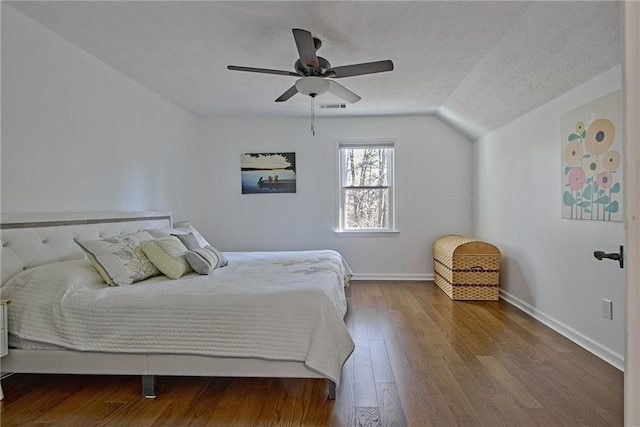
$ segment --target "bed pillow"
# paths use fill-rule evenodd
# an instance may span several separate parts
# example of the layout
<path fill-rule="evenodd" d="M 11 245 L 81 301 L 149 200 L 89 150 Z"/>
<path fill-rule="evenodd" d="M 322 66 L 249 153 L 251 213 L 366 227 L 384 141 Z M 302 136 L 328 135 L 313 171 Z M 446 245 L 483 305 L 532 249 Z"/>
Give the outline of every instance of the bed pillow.
<path fill-rule="evenodd" d="M 153 236 L 144 231 L 140 232 L 98 240 L 74 240 L 82 249 L 108 284 L 115 286 L 129 285 L 135 282 L 160 274 L 158 270 L 142 251 L 140 245 L 143 241 L 152 240 Z"/>
<path fill-rule="evenodd" d="M 187 251 L 187 247 L 175 236 L 167 236 L 155 240 L 145 241 L 141 243 L 141 249 L 151 262 L 166 276 L 172 279 L 177 279 L 192 270 L 186 259 L 185 255 Z"/>
<path fill-rule="evenodd" d="M 94 255 L 88 252 L 84 251 L 84 248 L 81 247 L 86 255 L 88 260 L 94 268 L 94 269 L 98 271 L 98 272 L 105 282 L 106 283 L 111 286 L 115 286 L 112 281 L 108 274 L 97 261 Z"/>
<path fill-rule="evenodd" d="M 188 251 L 192 251 L 196 249 L 200 249 L 204 246 L 201 246 L 197 238 L 192 231 L 185 234 L 171 234 L 180 240 L 187 249 Z"/>
<path fill-rule="evenodd" d="M 207 246 L 200 249 L 195 249 L 186 253 L 186 258 L 189 264 L 197 273 L 205 275 L 205 274 L 209 274 L 216 269 L 224 266 L 227 262 L 226 258 L 216 249 L 211 246 Z"/>
<path fill-rule="evenodd" d="M 203 247 L 199 245 L 197 237 L 194 233 L 191 232 L 186 234 L 177 234 L 173 236 L 177 237 L 184 244 L 189 251 L 194 251 L 197 249 L 202 249 Z M 210 245 L 206 245 L 205 247 L 211 247 L 215 251 L 220 259 L 219 263 L 219 267 L 223 267 L 227 265 L 228 261 L 224 254 L 214 248 Z M 207 273 L 200 273 L 203 274 L 209 274 Z"/>
<path fill-rule="evenodd" d="M 177 228 L 153 229 L 149 229 L 145 230 L 155 238 L 158 238 L 170 235 L 180 235 L 185 234 L 192 233 L 198 241 L 198 243 L 201 248 L 210 245 L 208 241 L 190 224 L 188 226 Z"/>

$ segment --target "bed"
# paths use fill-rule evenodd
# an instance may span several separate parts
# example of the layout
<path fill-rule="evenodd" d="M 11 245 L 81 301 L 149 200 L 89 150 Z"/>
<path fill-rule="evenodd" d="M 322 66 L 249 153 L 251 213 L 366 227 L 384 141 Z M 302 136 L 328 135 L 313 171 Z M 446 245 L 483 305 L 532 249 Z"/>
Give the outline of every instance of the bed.
<path fill-rule="evenodd" d="M 352 272 L 339 253 L 331 250 L 279 252 L 224 252 L 228 264 L 207 275 L 191 272 L 174 281 L 161 274 L 124 286 L 109 286 L 77 243 L 145 233 L 156 235 L 173 229 L 171 213 L 165 212 L 123 213 L 3 215 L 1 228 L 2 298 L 11 300 L 9 312 L 9 354 L 1 360 L 2 372 L 141 375 L 143 396 L 156 396 L 156 376 L 173 375 L 194 376 L 320 378 L 328 380 L 328 398 L 334 399 L 343 364 L 355 348 L 344 322 L 347 307 L 344 288 Z"/>

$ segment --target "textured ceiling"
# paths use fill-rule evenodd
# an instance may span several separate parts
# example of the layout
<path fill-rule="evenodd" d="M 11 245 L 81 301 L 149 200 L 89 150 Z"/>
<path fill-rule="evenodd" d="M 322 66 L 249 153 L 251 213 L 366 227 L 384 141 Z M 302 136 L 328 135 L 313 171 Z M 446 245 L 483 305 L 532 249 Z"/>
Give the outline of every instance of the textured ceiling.
<path fill-rule="evenodd" d="M 201 2 L 180 1 L 104 2 L 17 1 L 7 3 L 158 94 L 200 117 L 227 115 L 308 116 L 311 100 L 300 93 L 285 103 L 274 103 L 275 99 L 295 82 L 295 77 L 227 71 L 227 64 L 292 71 L 298 57 L 291 28 L 306 28 L 324 43 L 318 52 L 335 66 L 389 59 L 396 65 L 393 72 L 345 78 L 337 81 L 362 97 L 361 101 L 338 110 L 315 110 L 322 116 L 434 114 L 475 138 L 508 122 L 621 63 L 620 6 L 618 2 L 477 1 L 409 2 L 310 2 Z M 318 96 L 317 103 L 343 102 L 329 94 Z"/>

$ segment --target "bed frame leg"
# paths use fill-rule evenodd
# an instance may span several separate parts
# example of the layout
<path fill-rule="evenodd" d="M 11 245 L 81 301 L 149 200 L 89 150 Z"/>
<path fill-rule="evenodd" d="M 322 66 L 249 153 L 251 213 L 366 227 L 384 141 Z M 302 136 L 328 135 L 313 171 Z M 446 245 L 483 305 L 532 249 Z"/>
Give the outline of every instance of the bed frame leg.
<path fill-rule="evenodd" d="M 142 375 L 142 393 L 145 398 L 156 398 L 156 379 L 154 375 Z"/>
<path fill-rule="evenodd" d="M 331 400 L 335 400 L 336 398 L 336 383 L 330 380 L 327 380 L 328 388 L 328 399 Z"/>

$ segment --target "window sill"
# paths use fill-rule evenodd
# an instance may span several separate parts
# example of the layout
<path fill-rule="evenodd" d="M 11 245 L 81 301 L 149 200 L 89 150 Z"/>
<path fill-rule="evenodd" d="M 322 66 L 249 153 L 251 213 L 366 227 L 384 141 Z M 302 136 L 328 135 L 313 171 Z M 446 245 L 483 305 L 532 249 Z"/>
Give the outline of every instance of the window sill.
<path fill-rule="evenodd" d="M 400 235 L 398 230 L 379 230 L 381 231 L 373 230 L 363 230 L 359 231 L 353 230 L 337 230 L 333 233 L 338 236 L 351 237 L 387 237 Z"/>

